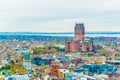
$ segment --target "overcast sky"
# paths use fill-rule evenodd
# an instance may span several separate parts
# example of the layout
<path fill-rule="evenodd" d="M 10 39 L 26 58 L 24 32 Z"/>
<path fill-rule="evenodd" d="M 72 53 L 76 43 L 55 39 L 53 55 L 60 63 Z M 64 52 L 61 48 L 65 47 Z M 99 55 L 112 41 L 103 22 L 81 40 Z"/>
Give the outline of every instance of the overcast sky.
<path fill-rule="evenodd" d="M 20 31 L 45 32 L 72 32 L 74 28 L 75 23 L 84 23 L 87 32 L 88 31 L 120 31 L 120 0 L 0 0 L 0 32 L 4 32 L 8 31 L 11 32 Z"/>

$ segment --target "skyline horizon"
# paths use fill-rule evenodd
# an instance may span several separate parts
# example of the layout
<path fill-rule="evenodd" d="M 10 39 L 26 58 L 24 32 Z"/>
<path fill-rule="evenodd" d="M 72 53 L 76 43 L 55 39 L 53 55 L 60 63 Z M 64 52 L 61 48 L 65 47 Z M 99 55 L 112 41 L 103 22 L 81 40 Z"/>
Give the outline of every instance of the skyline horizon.
<path fill-rule="evenodd" d="M 52 37 L 73 37 L 74 36 L 74 32 L 51 32 L 53 33 L 49 32 L 0 32 L 0 37 L 4 38 L 3 37 L 5 38 L 10 37 L 8 38 L 12 37 L 10 38 L 16 37 L 20 36 L 18 37 L 24 37 L 25 36 L 27 37 L 30 36 L 28 37 L 32 36 L 30 37 L 36 36 L 40 36 L 38 37 L 42 36 L 43 37 L 44 36 L 45 37 L 49 36 L 50 37 L 54 36 Z M 85 37 L 120 37 L 120 32 L 85 32 Z"/>
<path fill-rule="evenodd" d="M 71 33 L 69 34 L 74 33 L 74 31 L 72 32 L 46 32 L 48 31 L 41 32 L 29 31 L 16 31 L 8 32 L 10 31 L 6 32 L 7 31 L 3 32 L 0 32 L 1 33 L 69 33 L 67 34 Z M 120 33 L 120 31 L 85 31 L 85 33 Z"/>

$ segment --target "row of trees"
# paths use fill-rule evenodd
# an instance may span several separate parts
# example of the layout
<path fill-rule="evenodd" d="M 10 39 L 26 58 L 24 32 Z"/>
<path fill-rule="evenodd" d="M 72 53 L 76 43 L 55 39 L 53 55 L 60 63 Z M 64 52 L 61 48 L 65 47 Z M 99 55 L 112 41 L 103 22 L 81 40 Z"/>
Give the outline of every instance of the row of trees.
<path fill-rule="evenodd" d="M 44 54 L 50 52 L 56 53 L 59 52 L 64 52 L 64 49 L 63 48 L 55 47 L 50 47 L 44 46 L 46 47 L 37 47 L 33 48 L 33 54 Z"/>
<path fill-rule="evenodd" d="M 0 71 L 10 69 L 10 65 L 5 64 L 5 66 L 2 66 L 0 69 Z"/>

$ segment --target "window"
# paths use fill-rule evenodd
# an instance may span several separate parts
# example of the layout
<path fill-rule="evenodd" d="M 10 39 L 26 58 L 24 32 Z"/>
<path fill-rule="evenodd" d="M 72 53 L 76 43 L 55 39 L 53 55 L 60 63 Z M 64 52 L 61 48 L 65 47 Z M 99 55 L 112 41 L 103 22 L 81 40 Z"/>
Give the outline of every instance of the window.
<path fill-rule="evenodd" d="M 68 47 L 68 51 L 70 51 L 70 44 L 71 46 L 70 42 L 67 43 Z"/>

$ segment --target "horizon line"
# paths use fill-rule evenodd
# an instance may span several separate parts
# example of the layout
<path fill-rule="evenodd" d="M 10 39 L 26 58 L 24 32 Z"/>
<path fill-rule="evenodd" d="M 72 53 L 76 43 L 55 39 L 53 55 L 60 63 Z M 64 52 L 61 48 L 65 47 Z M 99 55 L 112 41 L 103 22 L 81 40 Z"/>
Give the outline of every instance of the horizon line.
<path fill-rule="evenodd" d="M 54 32 L 51 32 L 47 31 L 49 32 L 45 31 L 44 32 L 42 31 L 2 31 L 4 32 L 0 32 L 1 33 L 11 33 L 9 32 L 14 33 L 21 33 L 19 32 L 24 33 L 24 32 L 29 33 L 75 33 L 70 31 L 69 32 L 65 31 L 67 32 L 63 31 L 65 32 L 56 32 L 52 31 Z M 120 31 L 86 31 L 87 33 L 90 32 L 120 32 Z"/>

